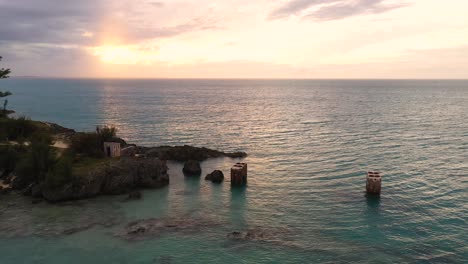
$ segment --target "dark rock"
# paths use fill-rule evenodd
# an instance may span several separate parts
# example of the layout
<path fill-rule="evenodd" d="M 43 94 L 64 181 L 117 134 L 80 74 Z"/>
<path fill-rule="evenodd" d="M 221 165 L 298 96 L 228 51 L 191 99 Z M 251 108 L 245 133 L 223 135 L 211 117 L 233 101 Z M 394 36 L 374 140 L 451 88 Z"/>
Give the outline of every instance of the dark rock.
<path fill-rule="evenodd" d="M 65 235 L 70 235 L 86 230 L 87 227 L 73 227 L 75 228 L 70 228 L 63 231 L 62 234 Z"/>
<path fill-rule="evenodd" d="M 42 202 L 43 200 L 44 199 L 36 198 L 31 201 L 33 205 L 34 204 L 38 204 Z"/>
<path fill-rule="evenodd" d="M 235 232 L 232 232 L 228 234 L 228 238 L 235 239 L 242 239 L 243 237 L 242 233 L 237 231 L 233 231 Z"/>
<path fill-rule="evenodd" d="M 263 230 L 248 230 L 244 232 L 241 232 L 235 231 L 228 234 L 228 238 L 238 240 L 263 240 L 269 237 L 268 236 Z"/>
<path fill-rule="evenodd" d="M 121 156 L 124 157 L 134 157 L 137 153 L 137 148 L 134 146 L 127 146 L 129 147 L 122 148 L 121 151 Z"/>
<path fill-rule="evenodd" d="M 35 198 L 40 198 L 42 197 L 42 193 L 41 186 L 40 184 L 35 184 L 37 185 L 33 185 L 31 189 L 31 196 Z"/>
<path fill-rule="evenodd" d="M 120 145 L 124 148 L 128 146 L 127 142 L 123 139 L 118 137 L 114 137 L 111 139 L 107 141 L 110 142 L 120 143 Z"/>
<path fill-rule="evenodd" d="M 31 185 L 31 179 L 28 178 L 30 177 L 22 177 L 18 175 L 11 180 L 11 184 L 10 184 L 13 189 L 21 191 L 27 190 Z"/>
<path fill-rule="evenodd" d="M 31 196 L 32 194 L 32 190 L 33 184 L 31 184 L 27 186 L 22 190 L 22 194 L 25 196 Z"/>
<path fill-rule="evenodd" d="M 0 195 L 5 195 L 11 192 L 12 189 L 10 188 L 4 188 L 0 186 Z"/>
<path fill-rule="evenodd" d="M 184 163 L 183 172 L 188 175 L 191 176 L 189 175 L 199 176 L 201 173 L 201 167 L 199 162 L 195 160 L 190 160 Z"/>
<path fill-rule="evenodd" d="M 75 133 L 75 130 L 63 127 L 57 124 L 49 122 L 40 122 L 42 123 L 48 127 L 51 133 L 52 132 L 54 134 L 71 133 Z"/>
<path fill-rule="evenodd" d="M 179 232 L 184 233 L 203 232 L 216 226 L 220 225 L 220 223 L 209 218 L 197 219 L 192 218 L 188 216 L 177 218 L 153 218 L 138 220 L 130 223 L 121 231 L 116 234 L 116 235 L 128 240 L 140 240 L 159 236 L 164 233 L 169 232 Z"/>
<path fill-rule="evenodd" d="M 240 152 L 228 153 L 210 149 L 206 148 L 201 148 L 185 145 L 183 146 L 165 146 L 146 148 L 148 147 L 137 147 L 137 153 L 144 154 L 149 157 L 158 157 L 163 160 L 188 161 L 190 160 L 203 161 L 209 158 L 225 157 L 238 158 L 242 158 L 248 155 L 244 152 Z"/>
<path fill-rule="evenodd" d="M 142 193 L 138 191 L 134 191 L 130 193 L 129 192 L 129 196 L 128 194 L 127 200 L 138 200 L 142 199 Z"/>
<path fill-rule="evenodd" d="M 214 183 L 221 183 L 224 179 L 224 175 L 222 171 L 218 170 L 215 170 L 211 173 L 206 175 L 205 180 L 209 180 L 213 182 Z"/>
<path fill-rule="evenodd" d="M 264 242 L 279 243 L 281 244 L 290 242 L 291 236 L 294 233 L 292 229 L 285 227 L 272 227 L 268 228 L 262 227 L 254 227 L 249 229 L 241 231 L 235 231 L 227 234 L 227 238 L 234 241 L 241 242 L 255 242 L 259 241 Z"/>

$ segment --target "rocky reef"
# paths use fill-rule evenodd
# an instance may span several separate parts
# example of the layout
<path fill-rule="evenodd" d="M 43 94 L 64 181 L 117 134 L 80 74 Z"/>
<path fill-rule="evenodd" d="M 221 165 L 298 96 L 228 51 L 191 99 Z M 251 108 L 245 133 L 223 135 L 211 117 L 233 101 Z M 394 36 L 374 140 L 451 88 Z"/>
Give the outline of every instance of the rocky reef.
<path fill-rule="evenodd" d="M 149 239 L 150 238 L 159 236 L 164 233 L 170 232 L 183 233 L 193 233 L 206 231 L 218 226 L 221 225 L 221 222 L 206 218 L 201 219 L 199 218 L 194 218 L 187 216 L 182 217 L 162 218 L 152 218 L 139 220 L 129 223 L 120 231 L 115 235 L 129 241 Z"/>
<path fill-rule="evenodd" d="M 185 161 L 193 160 L 198 161 L 203 161 L 210 158 L 228 157 L 233 158 L 242 158 L 248 155 L 244 152 L 233 152 L 231 153 L 214 150 L 203 147 L 200 148 L 187 145 L 182 146 L 171 146 L 149 147 L 138 147 L 138 153 L 144 154 L 148 157 L 157 157 L 164 160 Z"/>

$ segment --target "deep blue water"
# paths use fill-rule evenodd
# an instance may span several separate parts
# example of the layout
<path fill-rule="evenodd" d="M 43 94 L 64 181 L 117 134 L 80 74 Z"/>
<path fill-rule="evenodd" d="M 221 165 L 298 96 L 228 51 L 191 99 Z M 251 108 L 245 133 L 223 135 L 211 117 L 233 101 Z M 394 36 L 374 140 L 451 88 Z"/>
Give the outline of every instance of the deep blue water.
<path fill-rule="evenodd" d="M 249 165 L 249 183 L 246 189 L 231 189 L 229 181 L 217 186 L 199 179 L 183 178 L 181 164 L 170 163 L 171 186 L 162 189 L 145 191 L 142 201 L 122 202 L 125 196 L 105 197 L 62 205 L 31 205 L 29 200 L 15 197 L 2 198 L 0 202 L 0 263 L 468 263 L 468 81 L 364 80 L 86 80 L 10 79 L 0 81 L 0 89 L 13 91 L 14 95 L 9 98 L 11 108 L 34 119 L 50 121 L 79 130 L 94 130 L 96 125 L 109 124 L 117 127 L 121 136 L 133 143 L 144 145 L 179 145 L 188 144 L 230 151 L 246 151 L 249 155 L 245 160 Z M 190 230 L 164 233 L 143 241 L 127 241 L 118 236 L 124 225 L 132 221 L 151 217 L 210 224 L 194 224 Z M 377 170 L 383 173 L 383 190 L 380 198 L 365 197 L 365 172 L 369 170 Z M 227 238 L 227 233 L 249 229 L 263 230 L 269 237 L 263 241 L 236 242 Z M 220 168 L 229 176 L 229 168 L 237 160 L 215 159 L 202 163 L 204 174 Z M 83 230 L 69 235 L 62 232 L 71 227 Z"/>

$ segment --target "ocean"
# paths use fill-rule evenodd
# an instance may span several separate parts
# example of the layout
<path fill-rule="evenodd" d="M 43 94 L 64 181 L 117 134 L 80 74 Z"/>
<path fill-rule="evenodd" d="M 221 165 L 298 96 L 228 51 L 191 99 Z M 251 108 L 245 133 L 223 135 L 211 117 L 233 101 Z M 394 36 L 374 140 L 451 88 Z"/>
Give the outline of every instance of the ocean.
<path fill-rule="evenodd" d="M 108 196 L 82 201 L 51 205 L 46 204 L 32 205 L 28 198 L 12 196 L 0 197 L 0 263 L 297 263 L 468 263 L 468 81 L 454 80 L 139 80 L 30 79 L 12 78 L 0 81 L 0 90 L 10 90 L 9 105 L 19 115 L 52 122 L 81 131 L 93 131 L 97 125 L 115 125 L 118 129 L 118 134 L 130 142 L 146 146 L 187 144 L 227 151 L 244 151 L 248 153 L 248 187 L 232 189 L 229 183 L 229 168 L 239 160 L 227 158 L 213 159 L 202 163 L 203 174 L 202 178 L 185 178 L 182 173 L 182 163 L 169 162 L 170 185 L 166 188 L 143 191 L 143 200 L 126 202 L 126 196 Z M 165 231 L 142 240 L 130 241 L 121 236 L 124 226 L 133 221 L 152 218 L 185 223 L 186 228 Z M 364 193 L 367 170 L 379 170 L 383 176 L 381 197 L 369 197 Z M 250 231 L 264 233 L 264 238 L 248 240 L 234 240 L 227 237 L 233 231 L 244 232 Z M 228 180 L 219 185 L 204 181 L 203 176 L 215 169 L 221 169 Z"/>

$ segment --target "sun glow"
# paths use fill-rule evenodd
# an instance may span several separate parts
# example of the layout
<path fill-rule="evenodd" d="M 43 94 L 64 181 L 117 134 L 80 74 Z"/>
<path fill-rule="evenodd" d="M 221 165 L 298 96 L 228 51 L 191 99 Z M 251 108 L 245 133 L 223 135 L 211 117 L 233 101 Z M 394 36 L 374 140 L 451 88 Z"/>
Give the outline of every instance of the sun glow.
<path fill-rule="evenodd" d="M 157 48 L 151 47 L 144 47 L 133 45 L 104 45 L 102 46 L 94 47 L 90 48 L 91 53 L 95 56 L 99 57 L 101 61 L 107 63 L 111 64 L 132 65 L 136 64 L 149 65 L 153 63 L 158 60 L 158 52 Z"/>

